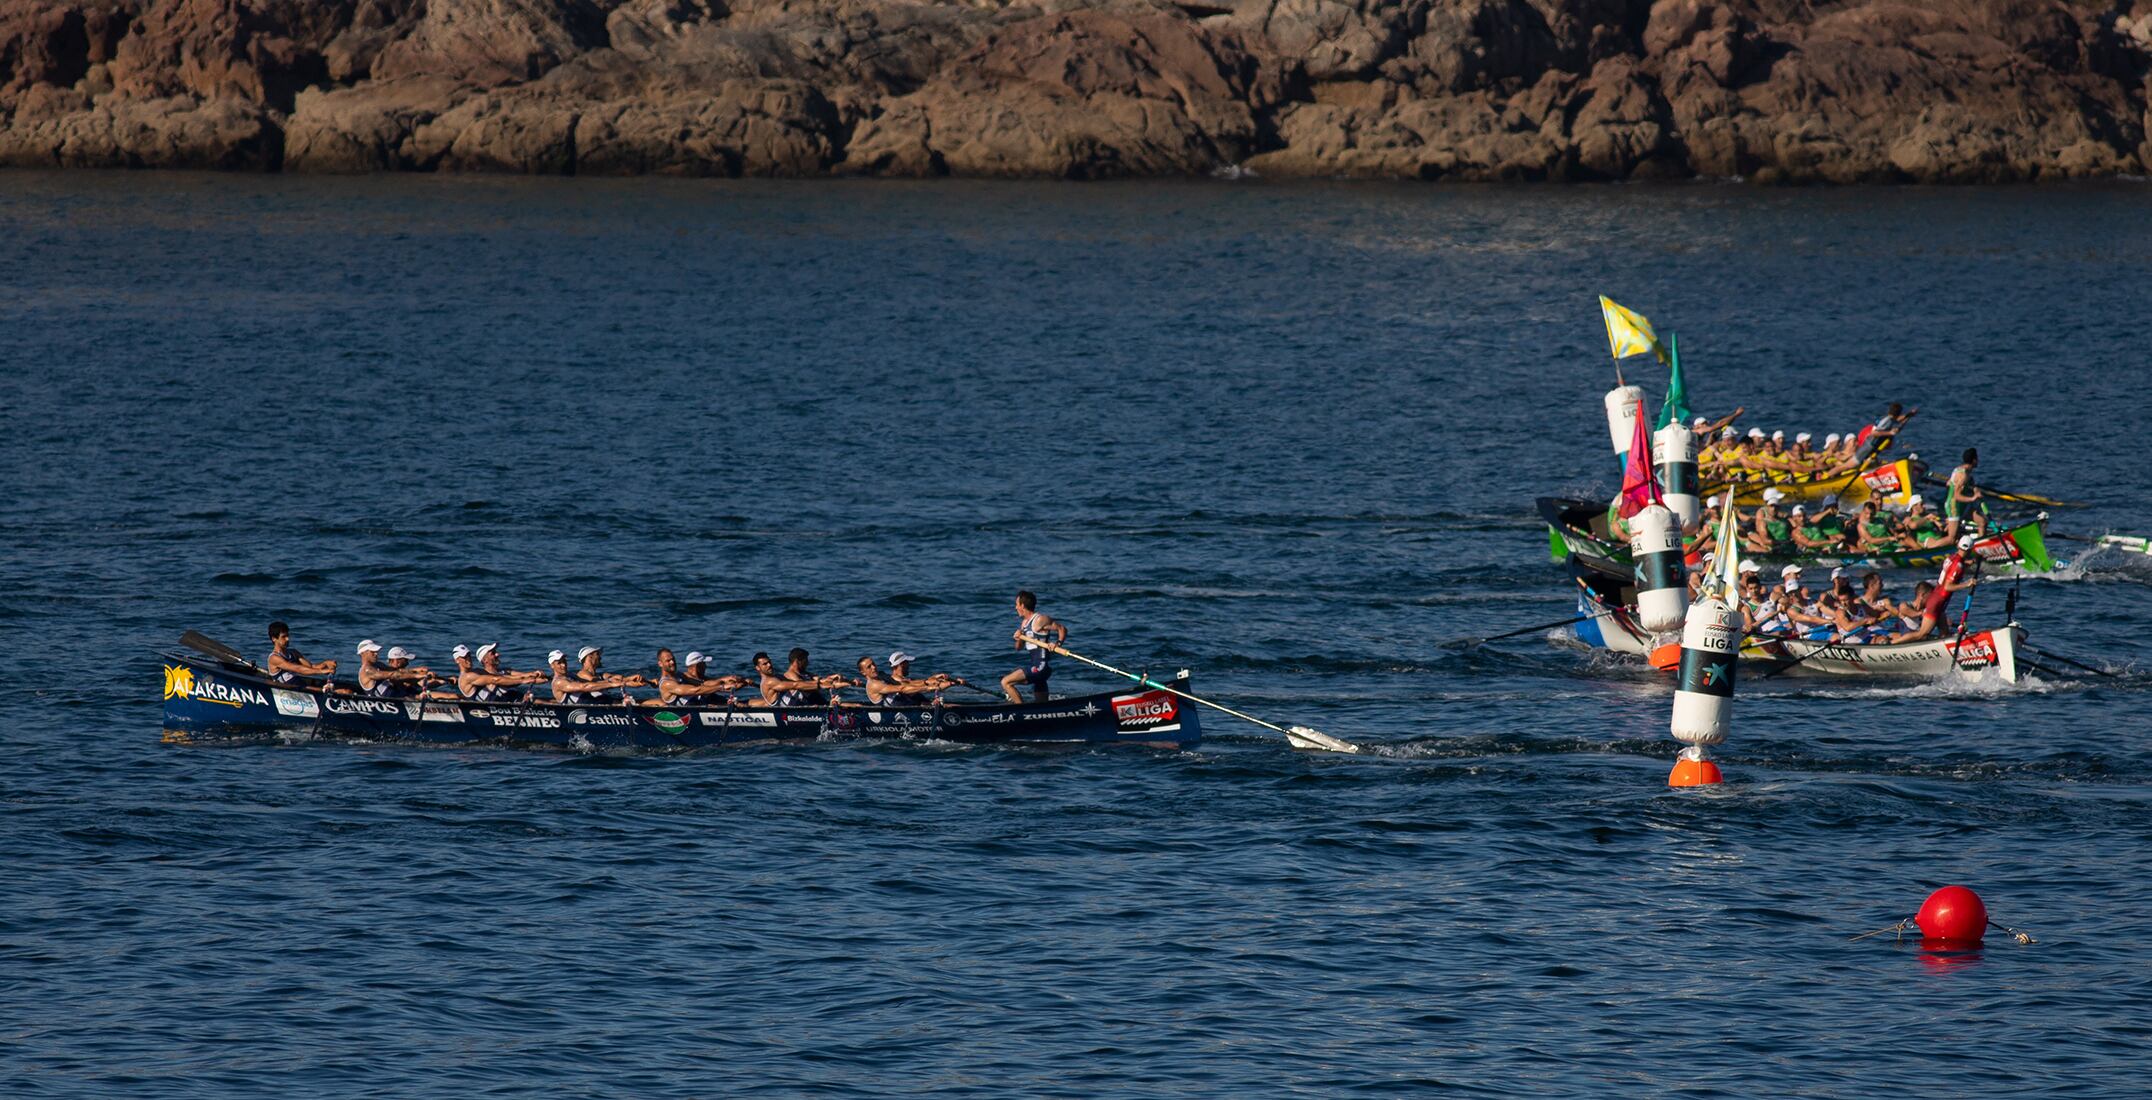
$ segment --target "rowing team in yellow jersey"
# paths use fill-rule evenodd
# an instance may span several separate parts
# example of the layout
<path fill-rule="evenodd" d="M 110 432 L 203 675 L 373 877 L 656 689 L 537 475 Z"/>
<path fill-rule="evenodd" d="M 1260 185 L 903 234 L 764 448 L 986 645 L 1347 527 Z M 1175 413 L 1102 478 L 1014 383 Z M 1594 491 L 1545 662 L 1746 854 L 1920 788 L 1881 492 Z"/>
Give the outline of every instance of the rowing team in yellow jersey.
<path fill-rule="evenodd" d="M 1726 481 L 1814 480 L 1860 472 L 1919 410 L 1907 411 L 1894 402 L 1876 423 L 1846 434 L 1828 433 L 1819 444 L 1811 432 L 1798 432 L 1789 439 L 1784 430 L 1766 433 L 1755 427 L 1742 434 L 1729 424 L 1719 424 L 1717 436 L 1701 444 L 1697 457 L 1700 476 L 1707 482 Z M 1698 416 L 1692 426 L 1701 433 L 1715 426 Z"/>
<path fill-rule="evenodd" d="M 781 669 L 766 652 L 753 654 L 751 675 L 710 675 L 711 658 L 696 650 L 677 660 L 671 649 L 659 648 L 655 655 L 656 675 L 605 673 L 602 647 L 592 646 L 549 652 L 544 670 L 519 671 L 506 667 L 497 644 L 457 645 L 449 652 L 457 670 L 451 676 L 414 663 L 417 655 L 402 646 L 383 647 L 370 639 L 358 643 L 357 687 L 333 682 L 337 661 L 310 662 L 291 645 L 287 625 L 277 621 L 268 628 L 272 649 L 263 668 L 275 682 L 382 698 L 430 698 L 490 702 L 546 701 L 587 705 L 798 707 L 848 705 L 839 689 L 856 688 L 874 706 L 938 705 L 944 692 L 972 684 L 943 672 L 915 678 L 911 669 L 917 658 L 900 650 L 888 654 L 886 670 L 871 657 L 859 658 L 855 675 L 814 673 L 807 649 L 793 648 Z M 1068 628 L 1039 610 L 1033 593 L 1019 592 L 1015 604 L 1020 623 L 1011 640 L 1024 654 L 1024 665 L 1001 679 L 1001 693 L 1008 703 L 1023 702 L 1021 690 L 1028 687 L 1035 702 L 1049 699 L 1050 655 L 1067 641 Z"/>

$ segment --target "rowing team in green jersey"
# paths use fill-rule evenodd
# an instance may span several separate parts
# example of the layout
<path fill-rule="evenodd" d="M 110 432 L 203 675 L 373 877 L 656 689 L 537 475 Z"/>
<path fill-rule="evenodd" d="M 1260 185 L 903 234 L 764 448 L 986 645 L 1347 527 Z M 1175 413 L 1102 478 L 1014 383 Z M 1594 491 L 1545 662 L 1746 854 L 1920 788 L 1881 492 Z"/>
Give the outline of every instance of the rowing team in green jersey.
<path fill-rule="evenodd" d="M 1975 532 L 1980 525 L 1969 517 L 1943 516 L 1928 508 L 1924 499 L 1916 496 L 1901 515 L 1868 500 L 1851 516 L 1841 511 L 1837 496 L 1826 496 L 1812 507 L 1796 502 L 1787 507 L 1787 498 L 1779 489 L 1766 490 L 1763 502 L 1749 513 L 1736 507 L 1735 528 L 1739 533 L 1740 551 L 1750 554 L 1805 557 L 1857 557 L 1954 546 L 1962 535 Z M 1721 519 L 1720 505 L 1704 506 L 1695 534 L 1687 540 L 1686 548 L 1693 553 L 1715 552 Z"/>

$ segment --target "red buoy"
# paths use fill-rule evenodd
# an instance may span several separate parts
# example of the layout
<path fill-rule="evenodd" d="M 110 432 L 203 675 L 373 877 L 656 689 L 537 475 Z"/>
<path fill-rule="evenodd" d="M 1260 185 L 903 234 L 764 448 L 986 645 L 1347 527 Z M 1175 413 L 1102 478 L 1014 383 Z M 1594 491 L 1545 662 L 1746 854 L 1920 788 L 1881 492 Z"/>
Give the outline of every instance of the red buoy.
<path fill-rule="evenodd" d="M 1981 944 L 1988 924 L 1987 912 L 1984 903 L 1974 891 L 1964 886 L 1950 885 L 1934 891 L 1926 900 L 1915 918 L 1923 936 L 1925 945 L 1945 947 L 1971 947 Z"/>

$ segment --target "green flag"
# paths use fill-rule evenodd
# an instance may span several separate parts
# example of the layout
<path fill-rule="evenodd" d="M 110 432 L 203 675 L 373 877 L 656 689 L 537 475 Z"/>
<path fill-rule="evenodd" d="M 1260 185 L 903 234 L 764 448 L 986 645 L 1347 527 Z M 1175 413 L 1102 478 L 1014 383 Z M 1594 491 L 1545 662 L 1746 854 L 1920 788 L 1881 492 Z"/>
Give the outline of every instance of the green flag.
<path fill-rule="evenodd" d="M 1653 424 L 1654 430 L 1665 427 L 1670 422 L 1688 420 L 1693 414 L 1687 403 L 1684 383 L 1678 356 L 1678 347 L 1676 334 L 1670 332 L 1666 342 L 1670 363 L 1670 380 L 1664 404 Z"/>

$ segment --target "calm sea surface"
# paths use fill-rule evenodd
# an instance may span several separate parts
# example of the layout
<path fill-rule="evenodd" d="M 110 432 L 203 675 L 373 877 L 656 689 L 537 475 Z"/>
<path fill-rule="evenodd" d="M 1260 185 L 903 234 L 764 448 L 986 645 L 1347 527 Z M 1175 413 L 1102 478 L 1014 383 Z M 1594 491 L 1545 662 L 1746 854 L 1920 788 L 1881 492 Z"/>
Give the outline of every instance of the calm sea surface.
<path fill-rule="evenodd" d="M 1775 191 L 1716 186 L 1496 190 L 1383 186 L 796 184 L 0 174 L 0 204 L 0 1012 L 5 1091 L 26 1096 L 1400 1095 L 2141 1095 L 2152 1056 L 2152 566 L 2058 540 L 2070 569 L 2023 586 L 2020 614 L 2039 646 L 2124 672 L 2114 681 L 1895 687 L 1790 678 L 1742 684 L 1720 791 L 1669 792 L 1668 688 L 1642 668 L 1536 634 L 1474 650 L 1456 641 L 1561 618 L 1574 603 L 1531 498 L 1614 487 L 1599 399 L 1612 380 L 1592 296 L 1604 291 L 1679 332 L 1696 404 L 1818 434 L 1861 424 L 1892 398 L 1923 407 L 1910 443 L 1937 461 L 1977 444 L 1992 483 L 2092 502 L 2056 530 L 2152 532 L 2144 452 L 2152 425 L 2152 188 Z M 272 617 L 312 656 L 349 660 L 361 636 L 414 648 L 438 669 L 453 643 L 495 640 L 524 668 L 554 647 L 599 643 L 624 668 L 665 644 L 722 658 L 805 644 L 829 668 L 901 647 L 976 680 L 1008 670 L 1009 594 L 1034 588 L 1080 651 L 1159 674 L 1187 666 L 1207 694 L 1376 746 L 1368 758 L 1310 758 L 1219 714 L 1199 751 L 1038 752 L 851 742 L 652 758 L 322 743 L 162 745 L 157 653 L 190 627 L 257 651 Z M 1966 882 L 2039 943 L 1944 958 L 1859 933 L 1895 923 L 1944 882 Z M 1062 691 L 1112 684 L 1065 668 Z"/>

